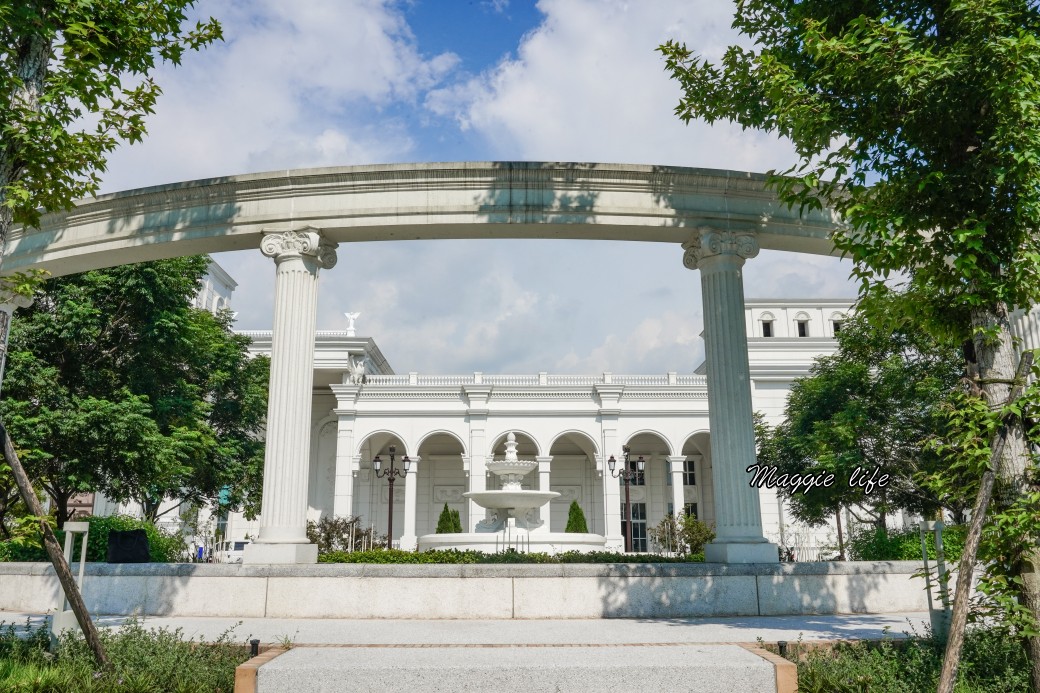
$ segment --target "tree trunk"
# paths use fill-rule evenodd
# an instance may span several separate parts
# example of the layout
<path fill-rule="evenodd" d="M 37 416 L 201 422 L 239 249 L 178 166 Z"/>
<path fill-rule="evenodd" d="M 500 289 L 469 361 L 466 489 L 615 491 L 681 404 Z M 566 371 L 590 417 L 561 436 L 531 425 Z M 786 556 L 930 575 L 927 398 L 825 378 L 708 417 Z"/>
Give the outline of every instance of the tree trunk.
<path fill-rule="evenodd" d="M 991 407 L 1001 406 L 1010 395 L 1016 370 L 1016 359 L 1011 337 L 1009 314 L 1006 305 L 1001 304 L 987 309 L 979 309 L 972 312 L 972 326 L 975 330 L 986 329 L 995 331 L 998 339 L 986 340 L 982 335 L 974 337 L 973 343 L 978 373 L 978 384 Z M 995 463 L 994 505 L 998 508 L 1006 508 L 1031 489 L 1027 472 L 1029 464 L 1028 446 L 1023 424 L 1018 418 L 1008 426 L 1004 448 Z M 1019 576 L 1023 579 L 1018 594 L 1021 603 L 1030 609 L 1035 620 L 1040 624 L 1040 581 L 1036 572 L 1040 566 L 1040 551 L 1031 546 L 1023 553 Z M 1040 636 L 1028 637 L 1027 648 L 1030 659 L 1032 688 L 1040 692 Z"/>
<path fill-rule="evenodd" d="M 1007 439 L 1008 425 L 1004 424 L 999 429 L 996 438 L 991 444 L 991 457 L 984 473 L 973 509 L 971 522 L 965 541 L 959 566 L 953 611 L 951 615 L 943 664 L 936 693 L 952 693 L 956 680 L 969 606 L 971 581 L 986 516 L 994 489 L 996 460 L 1001 457 Z M 1008 396 L 1012 400 L 1020 395 L 1023 382 L 1032 362 L 1032 354 L 1025 354 L 1022 359 L 1016 372 L 1016 379 L 1020 384 L 1015 385 Z"/>

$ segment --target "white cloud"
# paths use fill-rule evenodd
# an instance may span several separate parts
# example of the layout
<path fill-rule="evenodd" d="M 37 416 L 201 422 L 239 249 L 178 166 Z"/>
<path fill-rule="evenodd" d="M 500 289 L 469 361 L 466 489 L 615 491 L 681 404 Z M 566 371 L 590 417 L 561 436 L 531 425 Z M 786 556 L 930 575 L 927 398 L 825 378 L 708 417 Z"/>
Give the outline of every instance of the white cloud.
<path fill-rule="evenodd" d="M 425 104 L 436 113 L 456 118 L 461 127 L 482 133 L 498 156 L 536 160 L 605 161 L 683 165 L 760 171 L 792 162 L 792 147 L 772 136 L 749 132 L 728 124 L 684 126 L 672 113 L 680 97 L 679 87 L 665 72 L 663 59 L 654 49 L 668 39 L 684 40 L 702 55 L 715 58 L 739 38 L 730 26 L 734 9 L 729 2 L 623 2 L 619 0 L 541 0 L 537 7 L 546 14 L 542 25 L 525 36 L 514 59 L 507 59 L 473 79 L 431 91 Z"/>
<path fill-rule="evenodd" d="M 414 102 L 452 71 L 459 60 L 450 51 L 429 57 L 420 54 L 415 38 L 395 3 L 388 0 L 354 0 L 347 2 L 304 0 L 288 3 L 277 0 L 202 0 L 196 9 L 200 15 L 217 17 L 223 24 L 226 40 L 197 53 L 186 53 L 182 66 L 161 68 L 158 79 L 164 90 L 155 115 L 148 119 L 149 135 L 142 144 L 122 148 L 113 155 L 104 189 L 115 190 L 173 181 L 281 168 L 405 160 L 414 145 L 413 136 L 396 117 L 384 114 L 388 108 Z"/>

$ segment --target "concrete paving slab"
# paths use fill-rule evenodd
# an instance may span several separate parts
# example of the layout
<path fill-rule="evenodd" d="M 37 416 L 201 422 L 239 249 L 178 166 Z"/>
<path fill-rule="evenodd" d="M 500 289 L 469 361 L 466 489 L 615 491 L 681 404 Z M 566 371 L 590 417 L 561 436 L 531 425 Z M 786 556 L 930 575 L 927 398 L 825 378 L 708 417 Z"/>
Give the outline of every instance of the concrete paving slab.
<path fill-rule="evenodd" d="M 726 690 L 756 693 L 777 690 L 772 664 L 736 645 L 689 645 L 574 647 L 557 645 L 538 647 L 377 647 L 295 648 L 261 666 L 257 672 L 257 693 L 367 691 L 451 692 L 456 691 L 520 690 L 533 692 L 580 691 L 604 692 L 640 690 L 709 693 Z"/>

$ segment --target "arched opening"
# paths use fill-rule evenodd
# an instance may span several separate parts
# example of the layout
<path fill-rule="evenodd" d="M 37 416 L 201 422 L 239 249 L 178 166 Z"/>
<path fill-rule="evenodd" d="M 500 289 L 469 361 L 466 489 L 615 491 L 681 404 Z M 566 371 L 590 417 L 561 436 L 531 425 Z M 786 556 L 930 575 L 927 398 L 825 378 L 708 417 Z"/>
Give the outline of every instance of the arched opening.
<path fill-rule="evenodd" d="M 463 528 L 468 527 L 468 503 L 462 494 L 468 489 L 463 459 L 464 453 L 463 443 L 452 433 L 438 432 L 428 436 L 420 442 L 418 450 L 420 460 L 417 473 L 416 536 L 435 533 L 440 514 L 446 503 L 450 510 L 458 510 Z"/>
<path fill-rule="evenodd" d="M 403 458 L 409 454 L 402 437 L 393 432 L 383 431 L 374 433 L 365 438 L 359 447 L 360 467 L 356 481 L 354 506 L 363 526 L 374 528 L 376 534 L 383 537 L 387 534 L 391 498 L 389 476 L 378 477 L 374 469 L 373 460 L 380 456 L 382 474 L 387 475 L 390 468 L 390 446 L 394 447 L 394 469 L 404 472 Z M 405 530 L 404 520 L 405 510 L 405 479 L 396 474 L 393 485 L 393 541 L 398 543 Z"/>
<path fill-rule="evenodd" d="M 605 534 L 602 476 L 596 470 L 597 448 L 594 441 L 585 433 L 573 431 L 561 434 L 550 445 L 549 454 L 552 458 L 550 466 L 550 490 L 562 494 L 551 502 L 549 523 L 551 532 L 565 532 L 571 503 L 577 501 L 584 514 L 589 533 Z"/>
<path fill-rule="evenodd" d="M 669 482 L 669 457 L 672 451 L 669 443 L 659 434 L 652 432 L 640 432 L 630 437 L 625 444 L 630 448 L 629 465 L 631 473 L 637 471 L 638 460 L 641 456 L 644 461 L 644 471 L 630 480 L 628 488 L 632 522 L 632 550 L 638 552 L 649 551 L 648 529 L 661 521 L 669 512 L 671 497 Z M 627 521 L 625 483 L 621 481 L 621 519 L 622 537 L 627 535 Z M 618 470 L 622 468 L 622 460 L 618 459 Z"/>

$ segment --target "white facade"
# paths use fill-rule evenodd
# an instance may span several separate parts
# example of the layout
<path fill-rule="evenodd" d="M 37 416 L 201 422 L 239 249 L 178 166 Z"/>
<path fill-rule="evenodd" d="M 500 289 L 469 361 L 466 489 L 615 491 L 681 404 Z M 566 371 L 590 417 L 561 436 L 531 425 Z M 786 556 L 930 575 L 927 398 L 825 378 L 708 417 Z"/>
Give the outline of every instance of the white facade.
<path fill-rule="evenodd" d="M 579 501 L 592 532 L 606 535 L 608 548 L 623 548 L 623 484 L 611 476 L 605 461 L 629 444 L 633 463 L 641 455 L 647 463 L 643 482 L 630 485 L 635 549 L 647 551 L 646 530 L 670 513 L 686 510 L 712 524 L 716 519 L 706 377 L 701 374 L 622 375 L 609 373 L 590 375 L 495 375 L 479 373 L 456 375 L 395 374 L 372 339 L 349 336 L 347 332 L 318 332 L 315 342 L 307 516 L 313 521 L 324 515 L 358 515 L 379 533 L 386 533 L 389 508 L 389 484 L 373 475 L 372 460 L 378 455 L 388 464 L 388 446 L 396 445 L 398 468 L 405 454 L 412 460 L 412 472 L 394 485 L 394 541 L 404 548 L 414 547 L 419 536 L 434 532 L 443 505 L 459 510 L 465 530 L 472 531 L 485 512 L 461 494 L 495 487 L 495 479 L 483 470 L 489 455 L 501 457 L 507 432 L 516 431 L 521 458 L 537 459 L 541 467 L 526 478 L 525 487 L 559 492 L 562 496 L 551 503 L 546 531 L 563 532 L 570 502 Z M 833 322 L 846 317 L 849 300 L 748 300 L 745 306 L 753 410 L 763 413 L 768 424 L 779 424 L 791 381 L 806 374 L 816 357 L 835 352 Z M 813 545 L 829 540 L 830 528 L 792 530 L 792 520 L 782 517 L 775 490 L 763 489 L 757 491 L 765 537 L 778 542 L 811 535 Z M 260 526 L 231 516 L 228 538 L 255 537 Z M 271 332 L 249 332 L 255 353 L 270 354 Z M 359 384 L 353 366 L 364 357 L 367 375 Z M 773 320 L 773 337 L 761 337 L 761 320 Z M 797 337 L 799 320 L 809 321 L 809 337 Z"/>

